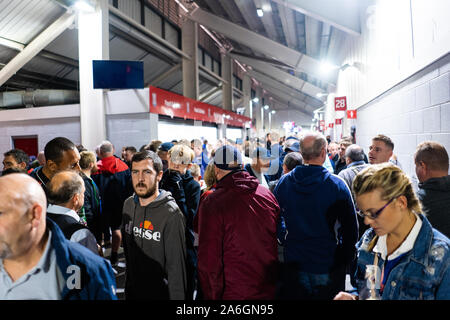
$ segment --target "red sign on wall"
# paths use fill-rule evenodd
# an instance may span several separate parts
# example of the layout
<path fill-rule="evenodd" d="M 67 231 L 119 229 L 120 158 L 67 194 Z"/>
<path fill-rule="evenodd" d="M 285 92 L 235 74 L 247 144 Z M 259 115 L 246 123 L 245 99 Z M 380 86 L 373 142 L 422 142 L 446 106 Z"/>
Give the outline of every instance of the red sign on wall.
<path fill-rule="evenodd" d="M 251 124 L 251 119 L 247 117 L 225 110 L 216 106 L 211 105 L 164 90 L 151 86 L 149 87 L 150 97 L 150 113 L 155 113 L 172 117 L 176 117 L 186 119 L 191 119 L 199 121 L 213 122 L 219 124 L 225 124 L 238 127 L 244 127 Z"/>
<path fill-rule="evenodd" d="M 329 128 L 333 128 L 334 127 L 334 123 L 329 123 L 328 127 L 329 125 Z"/>
<path fill-rule="evenodd" d="M 346 96 L 342 97 L 335 97 L 335 111 L 345 111 L 347 108 Z"/>
<path fill-rule="evenodd" d="M 325 125 L 325 120 L 320 120 L 319 125 L 322 127 L 326 126 Z"/>
<path fill-rule="evenodd" d="M 335 119 L 335 124 L 338 125 L 342 125 L 342 119 Z"/>
<path fill-rule="evenodd" d="M 357 119 L 357 110 L 347 110 L 347 118 L 350 119 Z"/>

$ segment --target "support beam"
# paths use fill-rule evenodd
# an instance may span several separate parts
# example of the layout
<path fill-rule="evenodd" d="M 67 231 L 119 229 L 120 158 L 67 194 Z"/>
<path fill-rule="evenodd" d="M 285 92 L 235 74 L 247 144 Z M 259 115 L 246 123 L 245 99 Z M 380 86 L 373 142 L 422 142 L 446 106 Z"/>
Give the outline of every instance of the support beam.
<path fill-rule="evenodd" d="M 221 85 L 217 87 L 215 87 L 200 95 L 199 100 L 200 101 L 204 102 L 206 100 L 217 94 L 222 91 L 222 87 Z"/>
<path fill-rule="evenodd" d="M 288 47 L 296 49 L 298 46 L 296 34 L 296 30 L 294 12 L 290 9 L 284 6 L 280 5 L 278 6 L 279 12 L 279 14 L 283 29 L 286 39 L 288 46 Z"/>
<path fill-rule="evenodd" d="M 197 60 L 198 52 L 198 28 L 197 23 L 191 20 L 186 20 L 183 25 L 182 30 L 182 46 L 183 52 L 187 53 L 193 59 L 188 59 L 183 56 L 182 63 L 183 85 L 183 96 L 196 100 L 198 100 L 199 96 L 199 87 L 198 58 Z"/>
<path fill-rule="evenodd" d="M 71 12 L 66 12 L 33 40 L 4 67 L 0 72 L 0 86 L 2 86 L 5 82 L 28 62 L 71 25 L 72 25 L 75 20 L 75 15 Z"/>
<path fill-rule="evenodd" d="M 352 35 L 357 36 L 361 35 L 360 13 L 360 8 L 359 1 L 349 0 L 313 0 L 315 1 L 307 0 L 271 0 L 279 4 L 300 12 L 306 15 L 329 24 Z"/>
<path fill-rule="evenodd" d="M 179 70 L 181 68 L 181 64 L 176 64 L 166 71 L 158 76 L 154 79 L 149 81 L 149 85 L 150 84 L 154 86 L 158 86 L 159 83 L 164 80 L 175 72 Z"/>
<path fill-rule="evenodd" d="M 223 84 L 222 89 L 223 94 L 222 95 L 222 99 L 223 109 L 229 111 L 233 111 L 233 77 L 232 60 L 230 56 L 224 53 L 221 53 L 222 78 L 227 82 Z"/>
<path fill-rule="evenodd" d="M 80 99 L 81 143 L 89 150 L 93 150 L 101 141 L 106 140 L 106 123 L 104 90 L 100 89 L 94 89 L 93 82 L 93 60 L 109 60 L 109 23 L 108 0 L 99 0 L 95 12 L 90 13 L 78 11 L 78 37 L 79 59 Z"/>
<path fill-rule="evenodd" d="M 276 59 L 286 64 L 292 68 L 312 75 L 313 76 L 325 81 L 319 71 L 320 69 L 320 62 L 315 59 L 258 34 L 219 17 L 199 8 L 197 8 L 187 17 L 208 28 L 216 31 L 233 40 L 251 48 L 254 50 Z"/>
<path fill-rule="evenodd" d="M 322 89 L 311 84 L 301 79 L 270 65 L 270 64 L 253 59 L 234 54 L 230 54 L 232 58 L 238 60 L 243 63 L 252 67 L 259 72 L 263 73 L 292 88 L 300 91 L 312 97 L 316 97 L 316 93 L 321 93 L 324 91 Z"/>

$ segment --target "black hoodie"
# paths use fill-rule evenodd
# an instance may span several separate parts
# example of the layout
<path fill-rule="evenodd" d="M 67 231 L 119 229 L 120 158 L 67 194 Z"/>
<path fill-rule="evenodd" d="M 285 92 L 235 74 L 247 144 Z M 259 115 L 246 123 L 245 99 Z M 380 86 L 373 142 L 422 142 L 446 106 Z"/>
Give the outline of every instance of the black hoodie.
<path fill-rule="evenodd" d="M 124 249 L 127 267 L 125 290 L 126 299 L 184 300 L 186 296 L 186 258 L 185 219 L 172 196 L 164 190 L 160 190 L 160 196 L 148 205 L 142 208 L 136 195 L 129 198 L 124 203 L 122 229 Z"/>
<path fill-rule="evenodd" d="M 446 177 L 435 178 L 431 178 L 422 183 L 419 184 L 418 196 L 422 204 L 423 210 L 432 226 L 448 237 L 450 237 L 450 176 L 444 176 Z"/>

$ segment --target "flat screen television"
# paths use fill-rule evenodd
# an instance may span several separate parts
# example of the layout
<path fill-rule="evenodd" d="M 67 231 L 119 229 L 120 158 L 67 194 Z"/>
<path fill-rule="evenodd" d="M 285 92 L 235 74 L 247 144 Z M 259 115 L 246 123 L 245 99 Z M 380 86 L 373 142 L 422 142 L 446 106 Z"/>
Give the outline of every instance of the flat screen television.
<path fill-rule="evenodd" d="M 142 61 L 133 61 L 111 60 L 93 60 L 93 77 L 94 89 L 140 89 L 144 88 L 143 63 Z"/>

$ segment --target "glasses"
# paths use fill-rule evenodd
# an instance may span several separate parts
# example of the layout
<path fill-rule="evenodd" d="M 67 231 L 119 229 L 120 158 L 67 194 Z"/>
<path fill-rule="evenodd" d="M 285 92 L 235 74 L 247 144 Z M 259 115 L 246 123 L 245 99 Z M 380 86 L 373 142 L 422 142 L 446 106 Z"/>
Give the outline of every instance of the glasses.
<path fill-rule="evenodd" d="M 380 209 L 373 213 L 372 212 L 364 213 L 363 211 L 359 210 L 358 209 L 357 214 L 363 218 L 367 217 L 371 219 L 376 219 L 388 205 L 396 199 L 396 198 L 397 197 L 393 198 Z"/>

